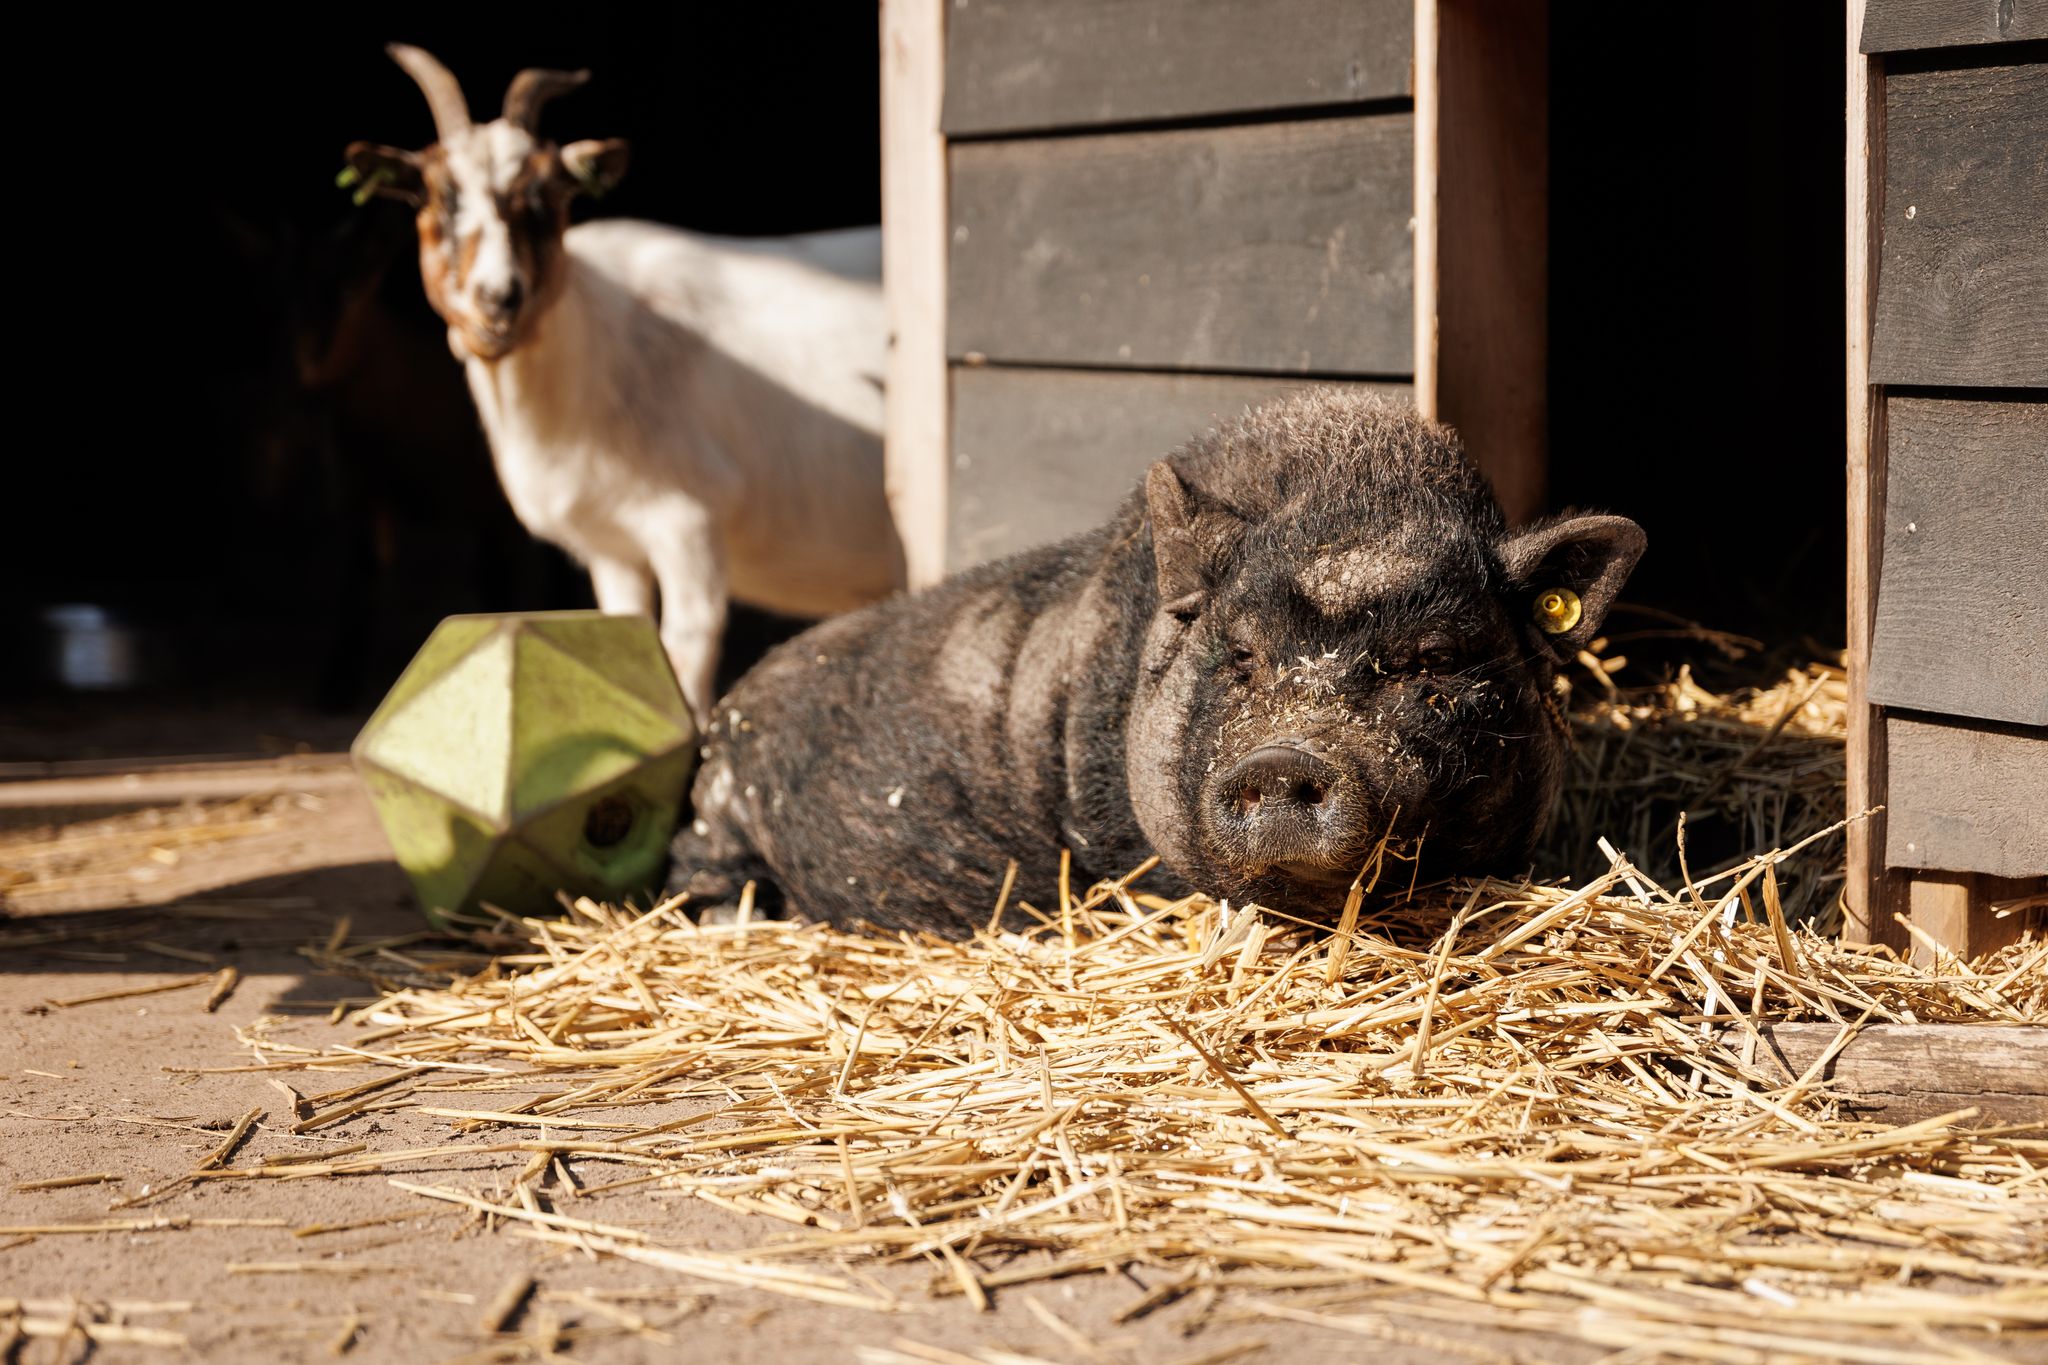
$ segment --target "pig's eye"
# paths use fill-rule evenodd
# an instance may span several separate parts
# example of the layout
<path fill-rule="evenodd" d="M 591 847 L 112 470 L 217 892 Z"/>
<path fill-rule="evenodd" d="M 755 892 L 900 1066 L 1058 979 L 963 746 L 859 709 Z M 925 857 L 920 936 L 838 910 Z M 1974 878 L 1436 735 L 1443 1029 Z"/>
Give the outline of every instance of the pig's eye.
<path fill-rule="evenodd" d="M 1458 663 L 1458 652 L 1455 642 L 1443 635 L 1432 635 L 1419 642 L 1414 657 L 1415 670 L 1425 674 L 1441 674 L 1455 671 Z"/>
<path fill-rule="evenodd" d="M 1258 655 L 1255 650 L 1243 644 L 1234 643 L 1227 649 L 1232 671 L 1240 681 L 1250 681 L 1258 664 Z"/>

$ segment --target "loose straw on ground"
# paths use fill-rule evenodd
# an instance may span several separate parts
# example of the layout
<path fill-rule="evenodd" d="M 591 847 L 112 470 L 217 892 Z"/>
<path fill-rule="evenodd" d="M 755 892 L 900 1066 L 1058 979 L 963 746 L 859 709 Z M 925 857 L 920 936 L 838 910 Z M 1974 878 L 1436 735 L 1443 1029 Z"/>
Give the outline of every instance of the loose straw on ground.
<path fill-rule="evenodd" d="M 1184 1267 L 1213 1287 L 1365 1286 L 1397 1317 L 1412 1304 L 1619 1345 L 1634 1332 L 1714 1349 L 1803 1352 L 1827 1359 L 1904 1360 L 1885 1340 L 1899 1332 L 2024 1333 L 2048 1326 L 2048 1125 L 1972 1132 L 1970 1110 L 1897 1128 L 1866 1122 L 1823 1081 L 1824 1059 L 1795 1076 L 1756 1041 L 1773 1022 L 1828 1021 L 1846 1038 L 1870 1022 L 2048 1023 L 2048 953 L 2031 937 L 1981 962 L 1920 967 L 1789 924 L 1778 891 L 1802 855 L 1789 846 L 1672 890 L 1620 856 L 1584 887 L 1474 881 L 1346 906 L 1340 933 L 1198 898 L 1165 901 L 1127 879 L 1064 895 L 1059 917 L 1028 932 L 986 931 L 965 944 L 770 922 L 698 928 L 677 906 L 630 912 L 578 901 L 563 919 L 495 919 L 478 940 L 529 945 L 465 976 L 418 972 L 354 1018 L 374 1041 L 305 1056 L 307 1068 L 383 1056 L 394 1104 L 477 1136 L 471 1143 L 207 1172 L 208 1177 L 335 1178 L 439 1154 L 505 1154 L 517 1198 L 394 1179 L 400 1192 L 467 1207 L 527 1237 L 706 1279 L 847 1306 L 892 1308 L 859 1264 L 925 1260 L 934 1292 L 982 1300 L 1014 1285 L 1137 1263 Z M 626 1166 L 624 1179 L 776 1221 L 789 1231 L 741 1255 L 664 1245 L 660 1233 L 602 1218 L 604 1183 L 583 1181 L 576 1218 L 545 1208 L 536 1190 L 568 1161 Z M 516 1083 L 551 1093 L 514 1107 L 448 1101 Z M 710 1107 L 642 1121 L 631 1106 L 679 1101 Z M 1746 919 L 1750 887 L 1761 887 L 1769 915 Z"/>

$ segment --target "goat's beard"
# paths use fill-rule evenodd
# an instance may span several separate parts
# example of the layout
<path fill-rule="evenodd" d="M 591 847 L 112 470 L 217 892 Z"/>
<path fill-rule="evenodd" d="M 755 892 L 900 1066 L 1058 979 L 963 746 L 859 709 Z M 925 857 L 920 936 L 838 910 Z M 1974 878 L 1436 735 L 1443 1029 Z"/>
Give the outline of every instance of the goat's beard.
<path fill-rule="evenodd" d="M 450 348 L 458 362 L 474 358 L 487 362 L 494 362 L 503 358 L 516 348 L 521 329 L 516 324 L 501 331 L 484 330 L 466 322 L 450 323 L 448 331 Z"/>

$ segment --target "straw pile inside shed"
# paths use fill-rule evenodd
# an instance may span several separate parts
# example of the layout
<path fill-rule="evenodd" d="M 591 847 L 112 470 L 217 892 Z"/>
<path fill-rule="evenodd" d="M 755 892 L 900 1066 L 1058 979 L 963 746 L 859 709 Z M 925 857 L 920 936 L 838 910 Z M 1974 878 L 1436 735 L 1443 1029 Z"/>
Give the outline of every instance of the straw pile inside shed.
<path fill-rule="evenodd" d="M 1619 687 L 1612 676 L 1626 668 L 1625 657 L 1588 653 L 1572 673 L 1574 700 L 1569 717 L 1575 742 L 1563 797 L 1542 851 L 1540 868 L 1592 876 L 1605 869 L 1601 838 L 1636 855 L 1651 874 L 1671 885 L 1685 879 L 1677 859 L 1677 821 L 1685 812 L 1691 869 L 1710 871 L 1842 820 L 1848 716 L 1847 675 L 1838 664 L 1816 662 L 1789 669 L 1769 683 L 1719 693 L 1701 684 L 1688 666 L 1669 680 Z M 1817 842 L 1807 855 L 1780 869 L 1780 887 L 1786 914 L 1825 930 L 1838 930 L 1843 841 L 1839 833 Z"/>
<path fill-rule="evenodd" d="M 1968 1130 L 1968 1112 L 1891 1128 L 1859 1120 L 1810 1066 L 1794 1075 L 1774 1058 L 1767 1026 L 1787 1017 L 1835 1023 L 1841 1044 L 1874 1022 L 1979 1021 L 2048 1023 L 2048 946 L 2031 938 L 1979 963 L 1918 968 L 1786 922 L 1778 884 L 1788 849 L 1671 891 L 1620 857 L 1580 889 L 1487 881 L 1421 891 L 1387 911 L 1350 910 L 1335 932 L 1200 898 L 1162 901 L 1131 877 L 1078 893 L 1027 932 L 989 932 L 966 944 L 766 921 L 699 928 L 675 904 L 640 913 L 578 902 L 563 920 L 499 918 L 477 930 L 477 956 L 436 965 L 391 949 L 377 954 L 390 994 L 352 1017 L 365 1030 L 345 1048 L 296 1055 L 309 1068 L 386 1063 L 386 1078 L 318 1101 L 331 1110 L 415 1109 L 455 1125 L 450 1146 L 218 1172 L 213 1177 L 305 1178 L 389 1170 L 445 1153 L 502 1154 L 497 1188 L 393 1179 L 401 1190 L 485 1212 L 524 1235 L 704 1278 L 882 1310 L 899 1300 L 866 1270 L 883 1260 L 924 1260 L 935 1291 L 981 1303 L 1004 1286 L 1139 1263 L 1169 1272 L 1125 1317 L 1195 1293 L 1214 1311 L 1302 1315 L 1396 1341 L 1435 1318 L 1534 1326 L 1645 1356 L 1931 1362 L 2048 1337 L 2048 1128 Z M 645 1183 L 789 1225 L 744 1255 L 665 1245 L 656 1233 L 603 1222 L 604 1188 Z M 681 1098 L 702 1109 L 654 1124 L 635 1107 Z M 493 1104 L 492 1092 L 539 1090 L 542 1099 Z M 257 1041 L 264 1059 L 292 1061 L 295 1049 Z"/>

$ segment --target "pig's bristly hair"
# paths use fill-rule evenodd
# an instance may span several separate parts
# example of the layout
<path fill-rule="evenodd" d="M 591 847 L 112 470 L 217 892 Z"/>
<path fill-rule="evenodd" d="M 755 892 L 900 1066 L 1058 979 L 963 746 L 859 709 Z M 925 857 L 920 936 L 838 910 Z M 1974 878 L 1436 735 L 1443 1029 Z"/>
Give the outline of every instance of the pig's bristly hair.
<path fill-rule="evenodd" d="M 1012 906 L 1055 904 L 1064 848 L 1074 884 L 1115 875 L 1157 852 L 1161 889 L 1219 892 L 1313 915 L 1327 909 L 1328 868 L 1389 839 L 1447 860 L 1441 871 L 1482 871 L 1523 857 L 1558 788 L 1565 743 L 1542 704 L 1555 664 L 1503 602 L 1503 516 L 1454 436 L 1398 403 L 1360 392 L 1312 390 L 1269 405 L 1187 443 L 1135 490 L 1108 524 L 822 625 L 775 651 L 720 704 L 695 792 L 694 821 L 677 840 L 671 889 L 729 903 L 747 881 L 776 884 L 807 917 L 963 934 L 981 928 L 1014 861 Z M 1348 763 L 1335 841 L 1317 845 L 1311 882 L 1234 864 L 1236 844 L 1211 830 L 1215 773 L 1240 750 L 1297 723 L 1324 725 L 1335 757 Z M 1219 630 L 1233 618 L 1249 621 L 1275 663 L 1291 667 L 1297 645 L 1312 663 L 1233 685 Z M 1410 670 L 1390 653 L 1435 621 L 1462 641 L 1455 668 Z M 1168 549 L 1165 582 L 1155 552 L 1155 513 Z M 1303 570 L 1334 554 L 1326 572 L 1305 582 Z"/>
<path fill-rule="evenodd" d="M 1398 518 L 1408 524 L 1418 515 L 1450 521 L 1462 530 L 1497 537 L 1504 529 L 1503 517 L 1486 481 L 1467 457 L 1454 431 L 1423 419 L 1410 404 L 1369 392 L 1311 389 L 1257 409 L 1188 442 L 1169 461 L 1185 481 L 1202 495 L 1247 521 L 1283 520 L 1308 532 L 1323 526 L 1351 535 Z"/>

